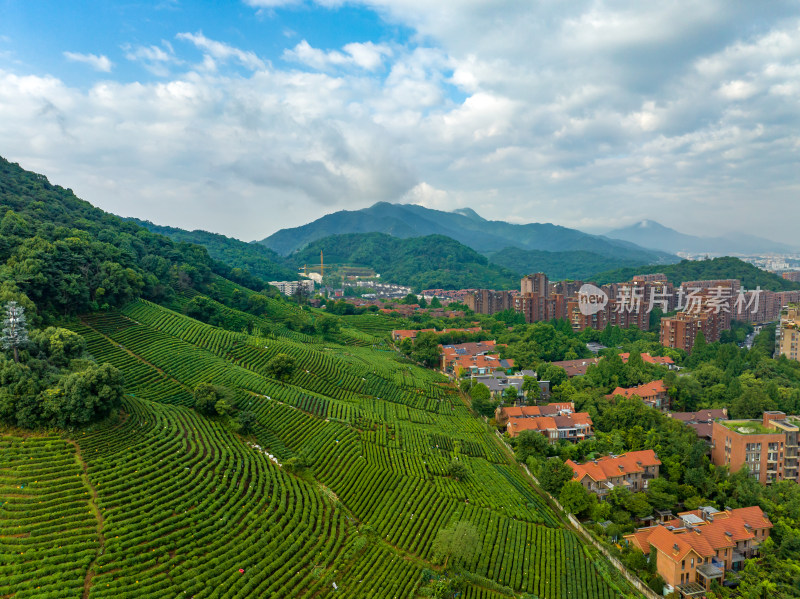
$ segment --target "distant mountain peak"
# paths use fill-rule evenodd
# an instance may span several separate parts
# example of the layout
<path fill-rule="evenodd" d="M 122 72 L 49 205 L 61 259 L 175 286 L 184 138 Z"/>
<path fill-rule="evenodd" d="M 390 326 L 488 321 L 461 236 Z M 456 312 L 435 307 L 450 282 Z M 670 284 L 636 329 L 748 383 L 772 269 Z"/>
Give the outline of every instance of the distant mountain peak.
<path fill-rule="evenodd" d="M 463 207 L 465 208 L 460 208 L 452 210 L 452 213 L 461 215 L 477 221 L 481 221 L 485 220 L 477 213 L 472 209 L 468 207 Z"/>
<path fill-rule="evenodd" d="M 738 254 L 755 254 L 765 252 L 790 252 L 795 249 L 783 244 L 750 235 L 729 235 L 714 237 L 701 237 L 682 233 L 650 219 L 644 219 L 636 223 L 609 232 L 605 234 L 609 238 L 627 241 L 645 247 L 667 252 L 675 252 L 682 251 L 698 253 L 708 253 L 717 255 Z"/>

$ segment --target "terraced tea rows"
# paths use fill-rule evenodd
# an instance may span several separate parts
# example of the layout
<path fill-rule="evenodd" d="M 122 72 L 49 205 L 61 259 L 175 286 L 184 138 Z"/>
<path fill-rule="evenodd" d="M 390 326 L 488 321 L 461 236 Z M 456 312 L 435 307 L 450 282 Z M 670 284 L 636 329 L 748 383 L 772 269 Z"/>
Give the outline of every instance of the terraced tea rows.
<path fill-rule="evenodd" d="M 321 572 L 328 573 L 352 528 L 345 517 L 312 486 L 284 473 L 261 452 L 245 446 L 221 426 L 196 415 L 193 411 L 131 400 L 126 402 L 127 420 L 119 426 L 107 426 L 82 436 L 78 441 L 89 464 L 89 476 L 99 493 L 100 508 L 105 518 L 106 549 L 97 562 L 91 597 L 217 596 L 223 589 L 225 597 L 282 596 L 296 595 L 298 589 L 311 588 Z"/>
<path fill-rule="evenodd" d="M 547 599 L 606 599 L 617 595 L 609 575 L 597 570 L 574 535 L 563 528 L 557 516 L 508 459 L 490 431 L 471 414 L 440 375 L 414 366 L 394 353 L 337 344 L 304 345 L 285 338 L 263 338 L 213 327 L 146 302 L 135 302 L 120 313 L 99 314 L 72 328 L 85 336 L 93 353 L 125 370 L 131 391 L 152 401 L 127 400 L 129 420 L 88 433 L 79 440 L 109 528 L 104 555 L 97 561 L 91 587 L 95 596 L 170 596 L 178 591 L 200 596 L 214 592 L 220 596 L 328 596 L 334 582 L 350 596 L 410 596 L 432 556 L 432 544 L 439 530 L 457 520 L 471 521 L 481 533 L 481 550 L 467 568 L 478 577 Z M 235 390 L 237 403 L 257 415 L 253 436 L 244 444 L 217 422 L 198 417 L 194 411 L 162 404 L 191 403 L 190 390 L 200 382 L 213 382 Z M 302 454 L 321 488 L 286 474 L 270 462 L 267 452 L 283 461 Z M 298 366 L 289 385 L 267 378 L 266 362 L 279 352 L 294 356 Z M 469 475 L 461 482 L 446 476 L 452 459 L 466 464 Z M 369 526 L 380 540 L 365 543 L 354 530 L 360 522 Z M 492 596 L 475 586 L 467 596 Z M 256 535 L 264 526 L 276 529 L 274 533 Z"/>
<path fill-rule="evenodd" d="M 84 484 L 81 466 L 76 458 L 75 448 L 62 439 L 55 437 L 20 437 L 0 434 L 0 597 L 81 597 L 85 576 L 100 547 L 97 529 L 98 522 L 91 510 L 89 488 Z"/>

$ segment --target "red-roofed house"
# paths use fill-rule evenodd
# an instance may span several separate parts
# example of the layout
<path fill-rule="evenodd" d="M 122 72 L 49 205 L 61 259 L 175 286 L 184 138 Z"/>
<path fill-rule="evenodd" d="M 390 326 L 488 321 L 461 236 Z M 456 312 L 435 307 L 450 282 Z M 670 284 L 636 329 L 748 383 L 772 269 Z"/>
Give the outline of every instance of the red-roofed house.
<path fill-rule="evenodd" d="M 676 590 L 684 597 L 703 597 L 713 581 L 723 583 L 726 571 L 737 570 L 742 567 L 744 560 L 755 556 L 761 543 L 768 537 L 772 524 L 758 506 L 730 510 L 721 511 L 708 507 L 681 513 L 677 519 L 651 527 L 638 529 L 634 534 L 624 536 L 631 544 L 656 561 L 657 570 L 667 584 L 666 593 Z"/>
<path fill-rule="evenodd" d="M 642 360 L 646 363 L 665 366 L 672 370 L 675 366 L 673 359 L 667 356 L 652 356 L 648 353 L 641 353 Z M 629 361 L 630 353 L 626 352 L 619 354 L 621 359 L 625 365 Z"/>
<path fill-rule="evenodd" d="M 495 353 L 497 346 L 495 340 L 479 341 L 453 345 L 441 346 L 443 371 L 461 372 L 474 375 L 483 375 L 490 374 L 499 369 L 510 369 L 514 367 L 514 359 L 502 359 Z"/>
<path fill-rule="evenodd" d="M 612 393 L 606 396 L 610 399 L 617 395 L 629 398 L 637 395 L 646 404 L 662 411 L 667 411 L 669 404 L 669 398 L 667 394 L 667 390 L 662 380 L 656 380 L 645 384 L 630 388 L 617 387 Z"/>
<path fill-rule="evenodd" d="M 592 420 L 588 413 L 574 413 L 574 404 L 567 402 L 549 404 L 544 406 L 498 407 L 495 417 L 497 423 L 502 426 L 502 422 L 508 422 L 506 426 L 510 436 L 515 437 L 524 430 L 536 430 L 545 435 L 551 443 L 555 443 L 562 439 L 575 443 L 592 436 Z"/>
<path fill-rule="evenodd" d="M 568 459 L 565 463 L 573 469 L 573 480 L 579 482 L 589 491 L 597 495 L 602 500 L 614 487 L 621 486 L 628 489 L 632 492 L 638 492 L 647 489 L 649 480 L 658 477 L 661 463 L 653 450 L 640 450 L 616 456 L 607 456 L 580 464 Z"/>

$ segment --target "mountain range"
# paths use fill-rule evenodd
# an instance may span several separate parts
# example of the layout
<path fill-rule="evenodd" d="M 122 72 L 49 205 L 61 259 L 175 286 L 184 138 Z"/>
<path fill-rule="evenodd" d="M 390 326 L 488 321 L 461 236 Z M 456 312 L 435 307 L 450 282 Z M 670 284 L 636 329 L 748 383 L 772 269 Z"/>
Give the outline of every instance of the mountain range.
<path fill-rule="evenodd" d="M 626 241 L 657 250 L 672 252 L 682 252 L 715 255 L 743 255 L 767 253 L 788 253 L 797 252 L 799 248 L 752 235 L 735 233 L 717 237 L 702 237 L 685 234 L 651 220 L 643 220 L 630 226 L 613 230 L 605 234 L 610 238 Z"/>
<path fill-rule="evenodd" d="M 354 211 L 341 211 L 326 215 L 310 223 L 298 227 L 281 230 L 258 242 L 284 256 L 321 238 L 336 234 L 355 233 L 382 233 L 401 238 L 441 235 L 452 238 L 486 256 L 510 248 L 555 252 L 572 251 L 592 252 L 607 259 L 612 258 L 624 262 L 618 266 L 632 264 L 672 263 L 678 260 L 673 254 L 657 250 L 650 250 L 630 242 L 586 233 L 573 229 L 547 223 L 514 224 L 502 221 L 484 219 L 471 209 L 460 209 L 450 212 L 431 209 L 416 205 L 379 202 L 368 208 Z"/>

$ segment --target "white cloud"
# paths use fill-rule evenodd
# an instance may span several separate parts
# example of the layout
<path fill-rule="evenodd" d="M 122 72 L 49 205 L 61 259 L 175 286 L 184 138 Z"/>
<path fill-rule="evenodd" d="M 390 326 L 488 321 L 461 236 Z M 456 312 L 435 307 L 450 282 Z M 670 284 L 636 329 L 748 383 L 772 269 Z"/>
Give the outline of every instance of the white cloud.
<path fill-rule="evenodd" d="M 216 61 L 223 63 L 233 60 L 245 67 L 252 70 L 260 70 L 265 68 L 265 64 L 253 51 L 244 51 L 224 43 L 206 38 L 200 31 L 194 34 L 188 33 L 180 33 L 176 35 L 176 38 L 183 41 L 187 41 L 193 44 L 199 49 L 205 52 L 205 59 L 204 66 L 210 70 L 216 70 Z"/>
<path fill-rule="evenodd" d="M 392 52 L 388 46 L 381 44 L 375 44 L 371 42 L 361 43 L 350 43 L 345 45 L 342 52 L 334 50 L 325 51 L 312 47 L 306 40 L 302 40 L 292 49 L 286 49 L 283 54 L 283 59 L 292 62 L 298 62 L 318 70 L 328 70 L 335 67 L 354 66 L 371 71 L 378 69 L 382 66 L 385 57 L 391 56 Z"/>
<path fill-rule="evenodd" d="M 408 201 L 441 208 L 471 206 L 483 214 L 520 222 L 535 220 L 577 226 L 619 222 L 618 214 L 661 220 L 688 214 L 722 228 L 770 227 L 771 234 L 793 240 L 792 218 L 775 223 L 772 215 L 796 206 L 796 159 L 800 142 L 800 19 L 790 3 L 671 2 L 658 6 L 623 0 L 612 5 L 586 0 L 570 3 L 524 3 L 511 0 L 466 0 L 456 3 L 415 0 L 353 0 L 390 22 L 413 30 L 412 37 L 355 42 L 319 49 L 305 40 L 301 24 L 291 41 L 278 34 L 285 61 L 269 64 L 241 41 L 236 47 L 192 32 L 176 35 L 203 53 L 199 61 L 184 43 L 123 47 L 126 56 L 163 78 L 156 82 L 102 83 L 83 91 L 54 78 L 0 73 L 0 136 L 16 154 L 9 157 L 42 171 L 105 208 L 180 226 L 199 227 L 257 239 L 280 227 L 302 224 L 326 211 L 361 207 L 379 200 Z M 255 9 L 270 10 L 293 3 L 276 0 L 248 0 Z M 755 196 L 764 205 L 757 211 L 748 210 Z"/>
<path fill-rule="evenodd" d="M 182 61 L 177 58 L 171 44 L 167 40 L 162 40 L 161 46 L 152 45 L 148 46 L 133 46 L 126 44 L 122 46 L 126 59 L 135 62 L 139 62 L 150 72 L 161 77 L 165 77 L 169 75 L 171 71 L 171 67 L 182 64 Z"/>
<path fill-rule="evenodd" d="M 84 54 L 66 51 L 62 53 L 67 59 L 73 62 L 78 62 L 87 64 L 97 71 L 109 73 L 112 70 L 113 64 L 105 55 Z"/>

